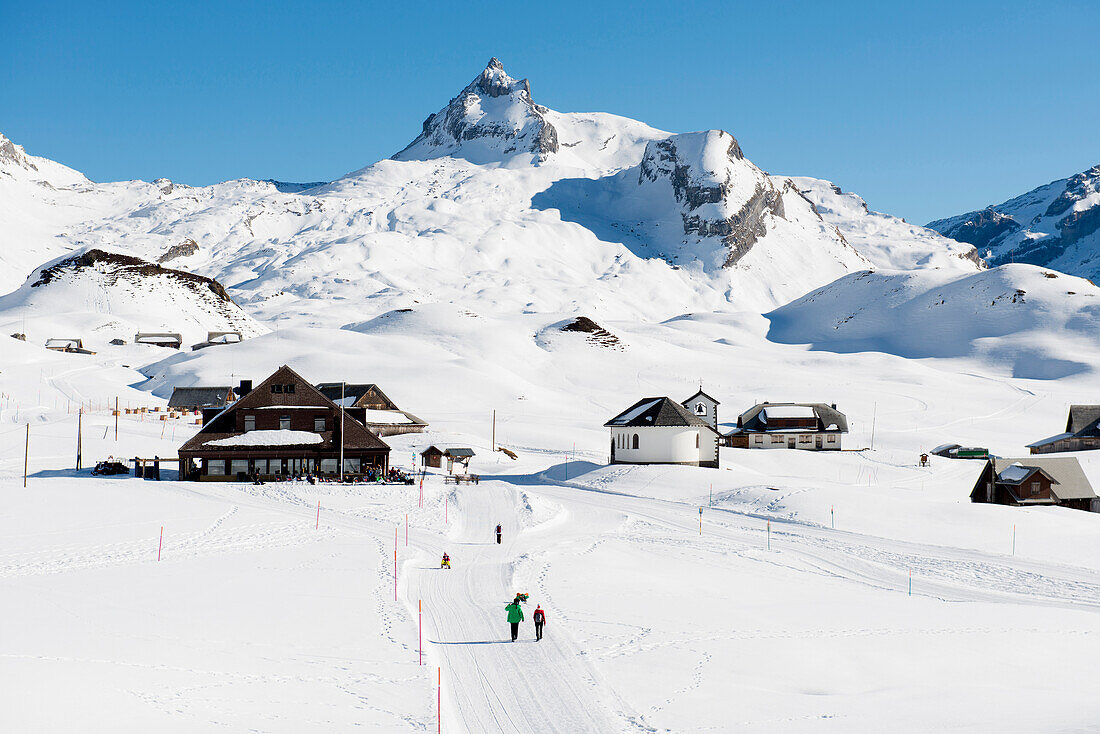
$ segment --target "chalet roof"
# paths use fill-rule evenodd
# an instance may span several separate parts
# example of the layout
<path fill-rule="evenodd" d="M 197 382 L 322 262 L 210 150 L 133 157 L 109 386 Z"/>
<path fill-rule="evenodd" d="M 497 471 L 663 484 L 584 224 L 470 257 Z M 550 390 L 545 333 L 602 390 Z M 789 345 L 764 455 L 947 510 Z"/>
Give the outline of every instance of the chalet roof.
<path fill-rule="evenodd" d="M 434 445 L 431 445 L 421 452 L 422 456 L 431 454 L 435 453 L 442 454 L 443 450 L 438 448 Z"/>
<path fill-rule="evenodd" d="M 768 426 L 767 417 L 775 418 L 803 418 L 816 417 L 819 426 L 814 430 L 848 433 L 848 426 L 846 416 L 834 407 L 824 403 L 759 403 L 738 417 L 738 426 L 745 430 L 762 431 L 777 430 Z"/>
<path fill-rule="evenodd" d="M 221 407 L 225 405 L 232 390 L 229 386 L 195 386 L 191 387 L 175 387 L 167 407 Z"/>
<path fill-rule="evenodd" d="M 380 398 L 390 409 L 397 410 L 396 404 L 374 383 L 350 383 L 328 382 L 316 384 L 316 387 L 327 397 L 338 404 L 343 394 L 345 408 L 355 406 L 367 393 L 372 392 Z"/>
<path fill-rule="evenodd" d="M 154 332 L 138 332 L 135 336 L 135 343 L 139 343 L 151 341 L 163 342 L 172 341 L 182 343 L 182 335 L 178 333 Z"/>
<path fill-rule="evenodd" d="M 456 448 L 448 448 L 443 451 L 443 455 L 455 458 L 466 458 L 475 456 L 473 449 L 462 447 L 458 447 Z"/>
<path fill-rule="evenodd" d="M 1030 456 L 1022 458 L 990 458 L 994 472 L 998 477 L 998 484 L 1017 486 L 1024 480 L 1012 481 L 1002 479 L 1003 472 L 1014 469 L 1014 465 L 1027 471 L 1025 476 L 1031 476 L 1036 470 L 1040 470 L 1055 482 L 1051 489 L 1052 493 L 1061 500 L 1095 498 L 1096 494 L 1075 457 L 1040 457 Z M 1016 469 L 1008 477 L 1013 477 L 1022 473 L 1020 469 Z"/>
<path fill-rule="evenodd" d="M 720 404 L 720 401 L 711 396 L 706 393 L 700 388 L 698 391 L 683 401 L 681 401 L 685 404 L 693 400 L 698 397 L 704 397 L 716 404 Z"/>
<path fill-rule="evenodd" d="M 642 399 L 603 425 L 610 427 L 690 426 L 704 427 L 713 430 L 705 420 L 693 414 L 681 404 L 666 397 L 651 397 Z"/>
<path fill-rule="evenodd" d="M 1074 437 L 1075 433 L 1061 433 L 1032 443 L 1025 446 L 1028 448 L 1034 448 L 1052 444 L 1058 441 Z"/>
<path fill-rule="evenodd" d="M 82 340 L 79 338 L 50 338 L 46 340 L 45 345 L 48 348 L 66 348 L 64 347 L 78 348 L 82 348 Z"/>
<path fill-rule="evenodd" d="M 270 408 L 312 407 L 330 409 L 339 415 L 339 407 L 287 365 L 283 365 L 246 395 L 228 406 L 205 425 L 180 448 L 180 452 L 201 450 L 211 441 L 215 441 L 244 434 L 230 428 L 236 425 L 232 417 L 237 411 Z M 342 428 L 344 448 L 389 450 L 389 446 L 345 411 Z M 324 450 L 338 448 L 341 442 L 333 440 L 334 431 L 318 432 L 323 441 L 314 447 Z M 271 392 L 271 384 L 296 384 L 295 393 Z M 235 450 L 253 448 L 246 446 L 214 445 L 221 450 Z"/>
<path fill-rule="evenodd" d="M 1069 411 L 1066 432 L 1078 436 L 1100 436 L 1100 405 L 1071 405 Z"/>

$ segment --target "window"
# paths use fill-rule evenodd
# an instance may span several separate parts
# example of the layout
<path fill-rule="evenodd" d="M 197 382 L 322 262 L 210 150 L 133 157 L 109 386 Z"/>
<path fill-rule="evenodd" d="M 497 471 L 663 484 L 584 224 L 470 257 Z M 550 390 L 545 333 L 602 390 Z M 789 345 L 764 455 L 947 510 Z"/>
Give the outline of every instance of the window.
<path fill-rule="evenodd" d="M 758 444 L 762 444 L 763 442 L 764 436 L 760 434 L 758 434 L 754 436 L 754 443 Z"/>
<path fill-rule="evenodd" d="M 256 430 L 256 417 L 253 415 L 246 415 L 244 418 L 244 431 L 247 432 Z"/>
<path fill-rule="evenodd" d="M 637 434 L 633 434 L 633 444 L 632 448 L 634 449 L 638 449 L 639 447 L 639 435 Z"/>
<path fill-rule="evenodd" d="M 783 444 L 784 440 L 783 436 L 777 435 L 773 435 L 771 438 L 771 444 Z"/>
<path fill-rule="evenodd" d="M 295 394 L 295 386 L 292 382 L 292 384 L 288 384 L 284 386 L 284 393 Z"/>
<path fill-rule="evenodd" d="M 799 436 L 799 443 L 807 443 L 807 444 L 812 442 L 812 436 L 808 435 Z"/>
<path fill-rule="evenodd" d="M 287 414 L 283 416 L 280 416 L 279 422 L 279 426 L 280 430 L 290 430 L 291 427 L 290 418 Z"/>
<path fill-rule="evenodd" d="M 834 435 L 829 435 L 826 439 L 828 443 L 835 443 L 837 437 Z"/>
<path fill-rule="evenodd" d="M 343 470 L 345 474 L 356 474 L 360 473 L 360 458 L 344 458 L 344 466 Z"/>
<path fill-rule="evenodd" d="M 1038 482 L 1031 482 L 1031 493 L 1033 496 L 1037 495 L 1041 493 L 1041 484 Z"/>
<path fill-rule="evenodd" d="M 698 433 L 696 433 L 695 436 L 695 447 L 696 449 L 700 448 L 700 437 Z"/>
<path fill-rule="evenodd" d="M 295 384 L 275 384 L 274 382 L 271 386 L 271 392 L 274 394 L 295 394 Z"/>
<path fill-rule="evenodd" d="M 279 475 L 283 473 L 282 468 L 282 459 L 271 459 L 269 462 L 269 468 L 270 474 L 275 475 Z"/>
<path fill-rule="evenodd" d="M 225 476 L 225 460 L 221 459 L 207 459 L 206 462 L 206 474 L 209 476 Z"/>
<path fill-rule="evenodd" d="M 268 463 L 266 459 L 253 459 L 254 472 L 258 475 L 264 475 L 268 474 Z"/>
<path fill-rule="evenodd" d="M 271 392 L 274 394 L 282 394 L 282 384 L 271 384 Z"/>
<path fill-rule="evenodd" d="M 325 425 L 325 417 L 314 417 L 314 432 L 322 432 L 326 430 Z"/>
<path fill-rule="evenodd" d="M 336 474 L 337 470 L 338 460 L 334 458 L 323 458 L 320 462 L 320 473 L 325 474 Z"/>
<path fill-rule="evenodd" d="M 248 473 L 248 459 L 233 459 L 231 462 L 231 475 L 235 477 L 239 475 Z"/>

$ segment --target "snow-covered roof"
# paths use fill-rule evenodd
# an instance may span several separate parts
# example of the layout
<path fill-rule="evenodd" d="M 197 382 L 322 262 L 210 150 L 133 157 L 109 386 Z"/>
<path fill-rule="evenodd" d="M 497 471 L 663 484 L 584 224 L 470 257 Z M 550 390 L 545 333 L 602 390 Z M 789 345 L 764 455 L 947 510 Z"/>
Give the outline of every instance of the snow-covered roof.
<path fill-rule="evenodd" d="M 1064 439 L 1074 437 L 1075 433 L 1061 433 L 1032 443 L 1027 445 L 1027 448 L 1033 448 L 1048 445 Z"/>
<path fill-rule="evenodd" d="M 204 445 L 210 447 L 251 447 L 291 446 L 320 444 L 324 441 L 322 436 L 313 432 L 290 430 L 256 430 L 225 438 L 208 441 Z"/>
<path fill-rule="evenodd" d="M 813 407 L 809 405 L 770 405 L 764 408 L 763 412 L 767 419 L 814 419 L 817 417 Z"/>
<path fill-rule="evenodd" d="M 385 410 L 365 409 L 365 424 L 408 424 L 413 422 L 404 412 L 397 410 Z"/>
<path fill-rule="evenodd" d="M 701 417 L 695 415 L 682 404 L 665 397 L 644 398 L 603 425 L 610 427 L 690 426 L 711 428 Z"/>
<path fill-rule="evenodd" d="M 1036 467 L 1026 467 L 1017 462 L 1012 464 L 998 473 L 998 479 L 1003 482 L 1017 484 L 1021 482 L 1036 471 Z"/>

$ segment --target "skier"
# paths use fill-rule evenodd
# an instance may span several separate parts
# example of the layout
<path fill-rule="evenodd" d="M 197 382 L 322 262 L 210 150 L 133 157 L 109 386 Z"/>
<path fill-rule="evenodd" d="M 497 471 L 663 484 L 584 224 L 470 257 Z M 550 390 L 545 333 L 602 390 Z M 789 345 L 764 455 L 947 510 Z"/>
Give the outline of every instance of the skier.
<path fill-rule="evenodd" d="M 441 568 L 450 569 L 451 567 L 449 555 L 445 552 L 443 553 L 441 564 Z"/>
<path fill-rule="evenodd" d="M 536 609 L 533 614 L 533 618 L 536 634 L 536 641 L 541 641 L 543 634 L 543 627 L 545 623 L 545 614 L 540 605 L 537 605 Z"/>
<path fill-rule="evenodd" d="M 496 536 L 496 540 L 497 544 L 501 544 L 502 530 L 502 526 L 498 523 L 495 529 Z"/>
<path fill-rule="evenodd" d="M 524 621 L 524 617 L 520 603 L 518 596 L 514 601 L 504 607 L 508 613 L 508 619 L 511 629 L 511 641 L 516 641 L 518 637 L 519 624 Z"/>

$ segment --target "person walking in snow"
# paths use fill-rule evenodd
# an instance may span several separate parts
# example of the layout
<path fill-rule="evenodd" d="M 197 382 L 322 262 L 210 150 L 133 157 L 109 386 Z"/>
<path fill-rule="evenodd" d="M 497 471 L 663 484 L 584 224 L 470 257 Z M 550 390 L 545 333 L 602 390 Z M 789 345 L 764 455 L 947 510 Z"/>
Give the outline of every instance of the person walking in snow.
<path fill-rule="evenodd" d="M 516 641 L 518 637 L 519 625 L 525 618 L 518 598 L 505 607 L 511 630 L 511 641 Z"/>
<path fill-rule="evenodd" d="M 501 545 L 502 533 L 502 526 L 498 523 L 495 529 L 496 537 L 496 543 Z"/>
<path fill-rule="evenodd" d="M 541 641 L 543 634 L 543 627 L 545 623 L 545 613 L 539 604 L 537 606 L 533 614 L 533 620 L 535 627 L 536 637 L 536 641 Z"/>

